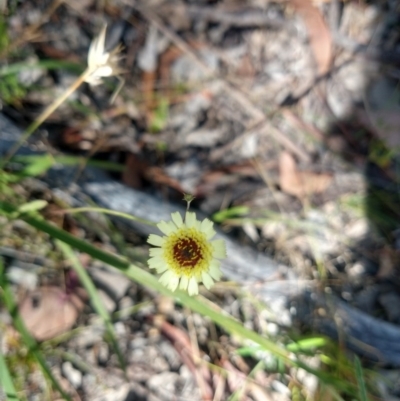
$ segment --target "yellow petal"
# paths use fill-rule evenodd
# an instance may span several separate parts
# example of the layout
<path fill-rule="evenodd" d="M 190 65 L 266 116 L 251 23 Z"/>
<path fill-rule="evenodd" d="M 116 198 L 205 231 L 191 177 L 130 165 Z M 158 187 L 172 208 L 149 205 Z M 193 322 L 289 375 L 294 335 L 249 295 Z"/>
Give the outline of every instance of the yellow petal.
<path fill-rule="evenodd" d="M 197 281 L 195 277 L 191 277 L 189 281 L 188 287 L 188 291 L 189 295 L 197 295 L 198 293 L 198 286 Z"/>
<path fill-rule="evenodd" d="M 158 274 L 160 274 L 166 271 L 168 268 L 169 267 L 167 263 L 164 263 L 157 265 L 155 268 Z"/>
<path fill-rule="evenodd" d="M 164 261 L 164 259 L 158 256 L 154 256 L 156 257 L 153 257 L 148 260 L 148 264 L 150 268 L 155 268 L 155 269 L 166 264 Z"/>
<path fill-rule="evenodd" d="M 172 275 L 167 286 L 171 291 L 175 291 L 177 289 L 179 282 L 179 277 L 174 274 L 173 277 Z"/>
<path fill-rule="evenodd" d="M 222 259 L 225 258 L 226 258 L 226 248 L 225 241 L 222 239 L 218 239 L 216 240 L 211 242 L 211 243 L 213 250 L 213 257 Z"/>
<path fill-rule="evenodd" d="M 214 260 L 210 263 L 208 274 L 216 281 L 220 280 L 222 273 L 220 270 L 220 264 L 218 261 Z"/>
<path fill-rule="evenodd" d="M 161 222 L 157 224 L 157 226 L 163 234 L 168 235 L 172 233 L 176 230 L 176 228 L 174 224 L 170 222 L 161 221 Z"/>
<path fill-rule="evenodd" d="M 174 273 L 172 271 L 168 270 L 159 278 L 159 282 L 163 284 L 164 286 L 168 286 L 169 283 L 171 279 L 174 275 Z"/>
<path fill-rule="evenodd" d="M 203 272 L 202 275 L 202 281 L 204 285 L 207 289 L 209 289 L 213 286 L 214 282 L 210 275 L 205 272 Z"/>
<path fill-rule="evenodd" d="M 189 281 L 188 277 L 186 276 L 182 276 L 181 279 L 179 288 L 183 290 L 187 290 L 188 285 Z"/>
<path fill-rule="evenodd" d="M 162 246 L 164 242 L 164 240 L 163 238 L 159 236 L 154 234 L 150 234 L 147 241 L 149 243 L 152 245 L 158 246 Z"/>
<path fill-rule="evenodd" d="M 179 212 L 175 212 L 171 214 L 171 216 L 173 221 L 177 227 L 178 228 L 179 228 L 183 225 L 183 221 L 182 217 Z"/>
<path fill-rule="evenodd" d="M 213 228 L 213 222 L 212 222 L 208 219 L 204 219 L 201 223 L 201 228 L 200 226 L 201 231 L 205 234 L 207 240 L 209 240 L 214 237 L 216 233 L 214 229 Z"/>
<path fill-rule="evenodd" d="M 164 253 L 164 250 L 161 248 L 150 248 L 149 251 L 149 255 L 155 257 L 153 256 L 158 256 L 162 257 Z"/>
<path fill-rule="evenodd" d="M 185 221 L 186 226 L 189 228 L 195 227 L 196 225 L 196 214 L 193 212 L 186 212 Z"/>

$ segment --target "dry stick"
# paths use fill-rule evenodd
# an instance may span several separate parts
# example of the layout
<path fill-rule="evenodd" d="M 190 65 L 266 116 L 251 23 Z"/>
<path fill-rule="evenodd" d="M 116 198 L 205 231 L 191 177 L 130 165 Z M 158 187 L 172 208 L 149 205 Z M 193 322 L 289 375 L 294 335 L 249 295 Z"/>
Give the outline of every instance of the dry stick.
<path fill-rule="evenodd" d="M 0 164 L 0 168 L 3 168 L 10 160 L 15 154 L 18 150 L 29 138 L 44 121 L 81 85 L 92 72 L 90 69 L 86 69 L 70 87 L 58 98 L 45 109 L 31 125 L 30 124 L 21 137 L 19 141 L 15 143 L 8 153 L 4 160 Z"/>
<path fill-rule="evenodd" d="M 299 145 L 294 144 L 289 138 L 270 124 L 267 120 L 264 112 L 255 106 L 245 95 L 241 90 L 237 88 L 231 83 L 217 76 L 212 69 L 205 64 L 196 54 L 189 45 L 174 32 L 170 30 L 156 14 L 149 9 L 136 4 L 132 4 L 126 0 L 124 0 L 125 4 L 131 6 L 137 10 L 177 46 L 181 51 L 185 53 L 193 60 L 208 74 L 212 77 L 219 79 L 219 82 L 225 92 L 245 109 L 248 114 L 252 116 L 254 120 L 252 126 L 252 130 L 256 126 L 260 126 L 260 131 L 270 133 L 272 132 L 278 142 L 285 148 L 298 156 L 303 162 L 309 162 L 310 158 L 305 150 L 301 149 Z M 249 131 L 245 131 L 242 135 L 246 135 Z"/>

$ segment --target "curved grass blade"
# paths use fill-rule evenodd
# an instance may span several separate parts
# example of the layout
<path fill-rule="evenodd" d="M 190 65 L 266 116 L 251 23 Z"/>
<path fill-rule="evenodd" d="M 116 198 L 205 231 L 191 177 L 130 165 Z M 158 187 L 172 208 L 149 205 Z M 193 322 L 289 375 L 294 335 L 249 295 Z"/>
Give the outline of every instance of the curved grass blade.
<path fill-rule="evenodd" d="M 354 362 L 355 366 L 355 372 L 357 380 L 358 386 L 359 396 L 360 401 L 368 401 L 367 392 L 365 381 L 362 369 L 361 363 L 358 357 L 356 355 L 355 358 Z"/>
<path fill-rule="evenodd" d="M 7 364 L 1 350 L 0 351 L 0 383 L 2 391 L 8 401 L 18 401 L 19 399 L 12 380 L 11 375 L 8 369 Z M 2 395 L 0 391 L 0 399 Z"/>
<path fill-rule="evenodd" d="M 12 74 L 16 74 L 26 70 L 30 70 L 34 68 L 42 68 L 50 70 L 57 69 L 62 69 L 80 74 L 84 71 L 85 67 L 79 64 L 60 60 L 54 60 L 50 59 L 48 60 L 43 60 L 33 63 L 22 62 L 4 66 L 0 68 L 0 77 L 6 76 Z"/>
<path fill-rule="evenodd" d="M 93 212 L 97 212 L 105 214 L 112 215 L 130 220 L 136 221 L 152 226 L 156 226 L 156 223 L 152 222 L 148 220 L 131 215 L 126 213 L 99 207 L 81 207 L 77 208 L 65 209 L 64 212 L 74 214 L 72 213 Z"/>
<path fill-rule="evenodd" d="M 93 307 L 103 321 L 112 346 L 117 356 L 122 369 L 125 373 L 126 369 L 126 364 L 118 343 L 117 338 L 111 319 L 110 315 L 106 309 L 91 278 L 74 253 L 71 247 L 67 243 L 57 240 L 56 244 L 63 253 L 65 257 L 71 264 L 71 266 L 77 274 L 81 283 L 85 288 L 89 295 L 91 303 Z"/>
<path fill-rule="evenodd" d="M 22 340 L 36 360 L 41 368 L 45 376 L 49 379 L 53 386 L 61 395 L 65 400 L 72 401 L 68 394 L 65 392 L 47 364 L 42 352 L 39 347 L 38 344 L 28 331 L 18 311 L 18 308 L 4 271 L 4 266 L 0 261 L 0 287 L 3 289 L 0 292 L 0 296 L 10 315 L 13 321 L 14 326 L 21 336 Z"/>
<path fill-rule="evenodd" d="M 334 377 L 328 373 L 311 367 L 299 360 L 294 358 L 292 354 L 283 347 L 251 330 L 245 328 L 242 324 L 231 317 L 226 315 L 218 306 L 201 297 L 191 297 L 186 293 L 181 291 L 177 291 L 173 293 L 161 284 L 156 277 L 143 269 L 128 262 L 128 261 L 97 248 L 87 242 L 76 237 L 50 224 L 45 221 L 29 215 L 22 215 L 18 217 L 39 230 L 48 234 L 54 238 L 65 242 L 72 247 L 88 254 L 93 257 L 118 269 L 129 278 L 146 287 L 154 289 L 161 294 L 169 296 L 173 298 L 179 303 L 204 316 L 208 317 L 225 330 L 230 333 L 238 334 L 242 338 L 250 340 L 254 342 L 284 361 L 287 365 L 299 367 L 318 377 L 321 382 L 352 395 L 356 393 L 356 388 L 352 383 L 348 383 Z M 0 209 L 10 215 L 17 209 L 9 204 L 4 202 L 0 202 Z"/>

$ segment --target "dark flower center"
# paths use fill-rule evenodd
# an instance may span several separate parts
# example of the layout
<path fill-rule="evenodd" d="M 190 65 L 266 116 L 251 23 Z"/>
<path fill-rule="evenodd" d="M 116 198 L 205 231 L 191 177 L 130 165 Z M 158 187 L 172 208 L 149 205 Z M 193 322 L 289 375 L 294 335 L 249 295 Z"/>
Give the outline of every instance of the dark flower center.
<path fill-rule="evenodd" d="M 173 254 L 174 258 L 180 266 L 185 267 L 194 267 L 203 259 L 201 249 L 198 245 L 196 241 L 191 238 L 185 238 L 177 240 L 173 247 Z"/>

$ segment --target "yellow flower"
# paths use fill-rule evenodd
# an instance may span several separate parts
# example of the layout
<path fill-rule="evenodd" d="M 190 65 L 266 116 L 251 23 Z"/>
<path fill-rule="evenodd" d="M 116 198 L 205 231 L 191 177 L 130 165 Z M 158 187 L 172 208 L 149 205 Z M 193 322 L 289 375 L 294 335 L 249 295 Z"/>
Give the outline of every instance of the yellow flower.
<path fill-rule="evenodd" d="M 178 288 L 188 291 L 189 295 L 198 294 L 198 283 L 202 281 L 206 288 L 210 289 L 216 280 L 221 279 L 220 263 L 218 259 L 226 258 L 226 250 L 225 241 L 221 239 L 210 241 L 216 234 L 213 228 L 213 223 L 209 220 L 197 221 L 195 212 L 186 212 L 185 222 L 177 211 L 171 215 L 172 221 L 168 222 L 162 221 L 157 225 L 165 236 L 163 237 L 151 234 L 148 239 L 148 243 L 157 247 L 150 249 L 149 267 L 155 269 L 159 273 L 163 273 L 159 281 L 174 292 Z"/>
<path fill-rule="evenodd" d="M 118 67 L 118 63 L 121 58 L 119 54 L 121 50 L 121 46 L 118 46 L 109 52 L 105 52 L 105 45 L 106 25 L 104 25 L 102 30 L 98 36 L 91 43 L 88 54 L 88 75 L 85 79 L 86 82 L 94 86 L 102 84 L 102 77 L 117 76 L 124 71 Z"/>

